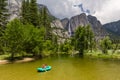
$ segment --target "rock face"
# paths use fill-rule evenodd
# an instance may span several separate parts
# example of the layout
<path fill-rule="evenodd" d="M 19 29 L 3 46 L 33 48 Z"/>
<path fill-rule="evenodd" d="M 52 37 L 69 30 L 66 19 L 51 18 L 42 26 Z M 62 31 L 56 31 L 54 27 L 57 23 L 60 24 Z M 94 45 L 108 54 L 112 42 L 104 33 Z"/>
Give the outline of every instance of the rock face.
<path fill-rule="evenodd" d="M 103 38 L 109 35 L 106 31 L 105 29 L 104 31 L 104 27 L 103 29 L 101 22 L 99 20 L 98 21 L 96 17 L 89 15 L 87 17 L 90 25 L 91 25 L 93 31 L 96 38 L 96 40 L 102 39 Z"/>
<path fill-rule="evenodd" d="M 104 25 L 103 26 L 104 30 L 105 28 L 107 32 L 108 31 L 109 32 L 111 37 L 114 38 L 116 37 L 117 39 L 119 37 L 120 39 L 120 19 L 119 21 L 108 23 Z"/>
<path fill-rule="evenodd" d="M 14 19 L 15 18 L 19 18 L 20 16 L 21 8 L 22 4 L 22 0 L 8 0 L 8 6 L 10 17 L 9 19 L 10 21 Z M 47 7 L 45 5 L 39 4 L 38 5 L 38 9 L 41 10 L 45 7 L 47 9 L 47 13 L 48 13 L 50 19 L 52 20 L 56 19 L 49 11 Z"/>
<path fill-rule="evenodd" d="M 68 32 L 64 30 L 64 28 L 60 20 L 53 16 L 48 9 L 47 6 L 40 4 L 38 4 L 38 9 L 41 10 L 44 8 L 46 8 L 47 12 L 48 16 L 49 14 L 49 19 L 52 21 L 51 24 L 53 34 L 57 35 L 58 39 L 59 44 L 60 43 L 63 43 L 64 42 L 67 37 L 68 39 Z"/>
<path fill-rule="evenodd" d="M 8 0 L 8 7 L 9 13 L 10 15 L 9 20 L 12 20 L 17 17 L 20 17 L 21 6 L 22 0 Z"/>
<path fill-rule="evenodd" d="M 46 6 L 42 4 L 37 4 L 38 6 L 38 10 L 40 11 L 44 8 L 46 8 L 47 12 L 47 13 L 49 16 L 49 18 L 51 21 L 56 19 L 57 18 L 53 16 L 48 9 L 47 6 Z"/>
<path fill-rule="evenodd" d="M 62 26 L 63 24 L 64 29 L 68 31 L 69 21 L 69 19 L 67 18 L 65 18 L 61 20 Z"/>
<path fill-rule="evenodd" d="M 65 29 L 68 30 L 69 33 L 69 27 L 71 30 L 71 32 L 73 35 L 78 26 L 83 26 L 90 25 L 92 30 L 93 30 L 93 32 L 96 38 L 96 40 L 98 40 L 105 37 L 105 36 L 109 34 L 102 28 L 102 23 L 101 25 L 100 21 L 98 21 L 96 17 L 89 15 L 87 17 L 85 13 L 82 13 L 82 14 L 75 16 L 73 16 L 70 20 L 66 19 L 61 20 L 62 23 Z"/>
<path fill-rule="evenodd" d="M 52 30 L 53 30 L 53 34 L 57 35 L 58 39 L 59 44 L 60 43 L 62 43 L 68 38 L 69 38 L 68 32 L 64 30 L 64 28 L 60 20 L 58 19 L 54 20 L 51 24 Z"/>
<path fill-rule="evenodd" d="M 70 19 L 70 25 L 72 29 L 73 33 L 77 28 L 79 26 L 85 26 L 89 24 L 87 17 L 85 13 L 82 13 L 82 14 L 75 16 Z"/>

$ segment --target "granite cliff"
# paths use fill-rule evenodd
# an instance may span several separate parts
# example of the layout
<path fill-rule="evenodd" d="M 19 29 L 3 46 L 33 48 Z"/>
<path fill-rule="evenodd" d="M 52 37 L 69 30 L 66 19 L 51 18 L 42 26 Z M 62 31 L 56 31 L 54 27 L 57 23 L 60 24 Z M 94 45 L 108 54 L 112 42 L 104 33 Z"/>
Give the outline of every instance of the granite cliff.
<path fill-rule="evenodd" d="M 10 15 L 9 20 L 12 20 L 17 17 L 20 17 L 21 6 L 22 0 L 8 0 L 8 10 Z"/>
<path fill-rule="evenodd" d="M 95 34 L 96 40 L 97 40 L 101 39 L 108 35 L 108 33 L 103 29 L 102 25 L 98 19 L 97 21 L 97 18 L 93 16 L 89 15 L 88 16 L 84 13 L 81 14 L 76 16 L 74 16 L 69 19 L 66 18 L 61 20 L 62 24 L 66 30 L 70 33 L 70 31 L 72 35 L 73 35 L 78 26 L 83 26 L 90 25 L 92 30 L 93 30 L 94 36 Z"/>

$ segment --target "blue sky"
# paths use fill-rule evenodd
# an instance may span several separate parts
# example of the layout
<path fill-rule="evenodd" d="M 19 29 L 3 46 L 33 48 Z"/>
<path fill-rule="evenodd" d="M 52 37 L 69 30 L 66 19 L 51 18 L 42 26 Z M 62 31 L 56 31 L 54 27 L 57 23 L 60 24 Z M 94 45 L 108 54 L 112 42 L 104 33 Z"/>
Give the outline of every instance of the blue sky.
<path fill-rule="evenodd" d="M 120 20 L 120 0 L 37 0 L 37 2 L 41 4 L 45 4 L 53 15 L 61 19 L 66 17 L 70 18 L 71 17 L 79 14 L 82 13 L 81 9 L 78 7 L 73 6 L 76 5 L 82 4 L 83 9 L 86 11 L 86 10 L 90 10 L 91 13 L 89 14 L 96 16 L 102 23 L 103 24 L 114 21 Z"/>

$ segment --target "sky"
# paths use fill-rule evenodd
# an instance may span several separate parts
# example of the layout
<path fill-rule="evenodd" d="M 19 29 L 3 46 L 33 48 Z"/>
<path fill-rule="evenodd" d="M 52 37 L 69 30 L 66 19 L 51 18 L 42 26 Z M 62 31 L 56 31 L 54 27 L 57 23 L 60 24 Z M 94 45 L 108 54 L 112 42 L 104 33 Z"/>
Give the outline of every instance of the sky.
<path fill-rule="evenodd" d="M 90 14 L 97 17 L 97 19 L 101 21 L 102 25 L 103 24 L 115 21 L 120 20 L 120 0 L 37 0 L 38 3 L 46 5 L 51 13 L 56 17 L 62 19 L 68 17 L 66 18 L 71 18 L 72 16 L 79 15 L 81 13 L 83 13 L 83 11 L 86 12 L 86 14 Z M 82 7 L 78 5 L 82 4 Z M 86 11 L 90 11 L 90 13 L 87 13 L 88 12 Z"/>

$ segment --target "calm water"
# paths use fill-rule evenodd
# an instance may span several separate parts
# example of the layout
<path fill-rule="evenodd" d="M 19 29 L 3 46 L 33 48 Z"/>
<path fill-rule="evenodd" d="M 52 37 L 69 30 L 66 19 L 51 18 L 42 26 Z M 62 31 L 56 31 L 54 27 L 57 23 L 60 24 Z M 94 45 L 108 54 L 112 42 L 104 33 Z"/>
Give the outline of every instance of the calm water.
<path fill-rule="evenodd" d="M 110 60 L 95 59 L 85 58 L 71 57 L 67 57 L 61 56 L 63 57 L 58 56 L 60 57 L 50 57 L 39 60 L 33 62 L 23 63 L 10 64 L 4 65 L 0 65 L 0 80 L 120 80 L 120 61 Z M 46 63 L 52 66 L 52 69 L 50 71 L 41 73 L 36 71 L 36 68 L 42 65 L 44 63 Z"/>

